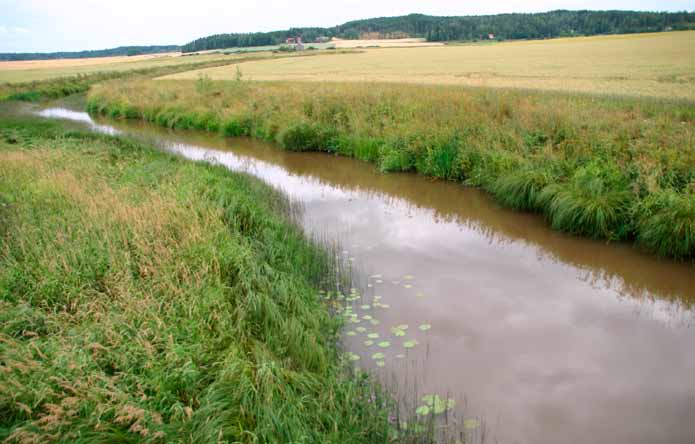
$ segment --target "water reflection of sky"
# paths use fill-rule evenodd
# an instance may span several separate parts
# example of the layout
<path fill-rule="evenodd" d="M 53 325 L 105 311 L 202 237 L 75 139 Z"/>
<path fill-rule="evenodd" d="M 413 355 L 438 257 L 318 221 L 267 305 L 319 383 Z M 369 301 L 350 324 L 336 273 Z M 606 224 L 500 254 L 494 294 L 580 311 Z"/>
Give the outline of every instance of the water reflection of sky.
<path fill-rule="evenodd" d="M 334 184 L 317 169 L 315 174 L 305 173 L 313 167 L 299 164 L 296 169 L 234 152 L 202 148 L 184 141 L 185 137 L 170 135 L 160 138 L 163 147 L 191 159 L 212 161 L 259 177 L 303 204 L 303 223 L 308 232 L 340 239 L 362 271 L 367 303 L 376 293 L 391 308 L 356 311 L 379 319 L 379 325 L 360 322 L 368 331 L 346 340 L 347 345 L 362 355 L 361 366 L 377 370 L 369 356 L 378 351 L 386 354 L 386 366 L 380 372 L 408 391 L 416 384 L 418 392 L 447 393 L 462 401 L 465 393 L 471 414 L 485 415 L 500 442 L 539 443 L 654 443 L 693 443 L 695 424 L 690 420 L 695 404 L 695 354 L 690 352 L 695 341 L 690 305 L 677 298 L 667 297 L 649 288 L 674 288 L 681 293 L 695 290 L 695 278 L 683 266 L 652 261 L 622 248 L 568 238 L 545 229 L 534 229 L 532 218 L 495 209 L 481 201 L 457 214 L 455 201 L 472 197 L 442 184 L 443 197 L 438 208 L 415 203 L 418 192 L 402 197 L 366 186 Z M 48 110 L 42 115 L 81 121 L 104 133 L 130 132 L 95 123 L 84 113 Z M 383 350 L 363 346 L 365 333 L 375 332 L 393 343 Z M 397 359 L 404 339 L 418 338 L 420 346 L 408 351 L 406 360 Z M 389 327 L 400 324 L 410 325 L 407 338 L 394 338 Z M 437 185 L 421 184 L 423 190 L 436 195 Z M 432 324 L 429 332 L 417 331 L 418 324 Z M 476 220 L 476 210 L 494 215 Z M 365 276 L 383 274 L 383 284 Z M 309 162 L 334 162 L 317 156 Z"/>

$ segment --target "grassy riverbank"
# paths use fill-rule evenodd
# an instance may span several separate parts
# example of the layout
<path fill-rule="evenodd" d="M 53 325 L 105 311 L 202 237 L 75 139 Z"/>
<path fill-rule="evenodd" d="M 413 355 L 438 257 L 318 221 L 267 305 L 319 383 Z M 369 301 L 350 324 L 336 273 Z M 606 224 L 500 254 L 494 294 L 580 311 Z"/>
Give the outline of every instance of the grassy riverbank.
<path fill-rule="evenodd" d="M 233 174 L 221 167 L 189 162 L 126 140 L 62 130 L 56 123 L 0 119 L 0 439 L 4 442 L 245 442 L 252 443 L 307 442 L 361 443 L 388 442 L 389 425 L 384 402 L 370 382 L 347 377 L 334 344 L 338 326 L 317 294 L 333 266 L 325 254 L 308 242 L 292 221 L 291 204 L 267 186 L 249 176 Z"/>
<path fill-rule="evenodd" d="M 354 83 L 303 83 L 215 82 L 202 78 L 196 81 L 163 81 L 113 82 L 99 86 L 90 93 L 88 111 L 118 118 L 141 118 L 167 127 L 201 129 L 233 136 L 248 135 L 279 143 L 284 149 L 322 151 L 355 157 L 377 164 L 384 171 L 410 171 L 437 178 L 483 187 L 505 205 L 518 209 L 544 213 L 554 228 L 579 235 L 608 240 L 629 240 L 659 255 L 680 258 L 695 257 L 695 107 L 692 103 L 624 98 L 599 98 L 591 96 L 451 87 Z"/>

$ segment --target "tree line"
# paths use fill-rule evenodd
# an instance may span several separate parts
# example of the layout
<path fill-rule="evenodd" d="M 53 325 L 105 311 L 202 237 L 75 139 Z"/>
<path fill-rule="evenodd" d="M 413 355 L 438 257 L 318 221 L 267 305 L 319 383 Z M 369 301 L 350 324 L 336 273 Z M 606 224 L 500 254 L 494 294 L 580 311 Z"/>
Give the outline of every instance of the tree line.
<path fill-rule="evenodd" d="M 695 29 L 695 12 L 591 11 L 578 11 L 558 10 L 542 13 L 521 14 L 517 13 L 480 16 L 441 17 L 418 14 L 395 17 L 384 17 L 353 21 L 330 28 L 293 28 L 286 30 L 261 33 L 241 33 L 219 34 L 195 40 L 181 47 L 184 52 L 239 47 L 274 45 L 285 43 L 286 38 L 300 36 L 305 42 L 312 42 L 322 36 L 349 39 L 357 39 L 366 35 L 379 38 L 413 37 L 425 38 L 429 41 L 471 41 L 489 38 L 492 33 L 495 39 L 534 39 L 570 36 L 654 32 L 674 30 Z"/>

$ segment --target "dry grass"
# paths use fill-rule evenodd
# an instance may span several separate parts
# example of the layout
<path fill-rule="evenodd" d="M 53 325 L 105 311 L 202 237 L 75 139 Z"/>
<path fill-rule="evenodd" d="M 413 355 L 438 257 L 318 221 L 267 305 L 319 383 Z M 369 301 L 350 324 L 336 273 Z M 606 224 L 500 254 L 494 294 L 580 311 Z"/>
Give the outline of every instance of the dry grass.
<path fill-rule="evenodd" d="M 382 48 L 405 47 L 420 47 L 443 46 L 444 44 L 440 42 L 427 42 L 425 39 L 419 38 L 387 39 L 376 39 L 350 40 L 335 38 L 333 38 L 330 43 L 334 44 L 337 49 L 363 48 L 376 46 Z"/>
<path fill-rule="evenodd" d="M 0 83 L 18 83 L 44 80 L 86 74 L 91 74 L 101 72 L 118 72 L 195 63 L 238 58 L 241 55 L 231 55 L 211 54 L 181 57 L 178 53 L 149 55 L 127 57 L 114 57 L 79 59 L 68 59 L 33 61 L 0 62 Z"/>
<path fill-rule="evenodd" d="M 695 99 L 695 31 L 665 33 L 559 39 L 543 41 L 523 41 L 495 44 L 405 48 L 369 49 L 359 54 L 314 58 L 259 61 L 247 64 L 243 67 L 244 78 L 258 80 L 400 82 L 569 91 L 575 92 Z M 212 79 L 229 80 L 234 78 L 235 71 L 224 67 L 175 74 L 168 79 L 196 79 L 201 73 L 209 75 Z"/>

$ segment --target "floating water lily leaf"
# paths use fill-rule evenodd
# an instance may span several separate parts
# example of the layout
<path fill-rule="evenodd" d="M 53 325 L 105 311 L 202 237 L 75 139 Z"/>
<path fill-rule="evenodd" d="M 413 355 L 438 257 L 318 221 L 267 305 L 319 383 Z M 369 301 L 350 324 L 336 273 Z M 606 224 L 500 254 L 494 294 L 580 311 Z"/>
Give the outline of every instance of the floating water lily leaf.
<path fill-rule="evenodd" d="M 360 326 L 355 329 L 357 332 L 362 333 L 366 332 L 366 328 Z"/>
<path fill-rule="evenodd" d="M 375 326 L 380 324 L 380 321 L 376 319 L 372 319 L 371 318 L 370 323 Z"/>
<path fill-rule="evenodd" d="M 372 340 L 366 340 L 365 342 L 364 340 L 364 345 L 370 347 L 368 346 L 372 346 L 374 343 L 374 341 Z"/>
<path fill-rule="evenodd" d="M 370 278 L 377 279 L 383 278 L 382 277 L 382 275 L 380 274 L 377 274 L 370 276 Z"/>
<path fill-rule="evenodd" d="M 437 415 L 442 413 L 455 407 L 455 401 L 452 399 L 443 400 L 439 395 L 435 394 L 430 394 L 422 397 L 422 400 L 425 404 L 425 406 L 429 407 L 434 414 Z"/>
<path fill-rule="evenodd" d="M 410 284 L 406 284 L 405 283 L 404 288 L 408 289 L 412 288 L 412 285 Z"/>
<path fill-rule="evenodd" d="M 396 357 L 395 358 L 399 359 L 403 359 L 407 356 L 404 354 L 398 354 L 394 356 Z"/>
<path fill-rule="evenodd" d="M 372 318 L 372 316 L 370 315 L 366 315 L 362 316 L 362 319 L 367 320 L 371 320 Z"/>
<path fill-rule="evenodd" d="M 380 307 L 384 309 L 386 309 L 390 308 L 390 305 L 388 304 L 379 304 Z"/>
<path fill-rule="evenodd" d="M 423 324 L 419 326 L 419 330 L 423 331 L 427 331 L 431 329 L 431 325 L 429 324 Z"/>
<path fill-rule="evenodd" d="M 354 353 L 350 352 L 349 352 L 345 355 L 349 361 L 356 361 L 360 359 L 360 356 Z"/>
<path fill-rule="evenodd" d="M 368 310 L 372 307 L 370 305 L 366 304 L 365 305 L 361 305 L 360 309 L 361 308 L 363 310 Z"/>
<path fill-rule="evenodd" d="M 355 318 L 351 318 L 350 322 L 356 324 L 360 323 L 361 321 L 359 319 Z"/>
<path fill-rule="evenodd" d="M 429 407 L 426 405 L 420 405 L 416 410 L 416 414 L 420 416 L 425 416 L 429 415 L 430 411 L 430 407 Z"/>
<path fill-rule="evenodd" d="M 415 347 L 418 343 L 418 341 L 416 340 L 410 340 L 405 342 L 404 341 L 403 346 L 406 348 L 410 349 Z"/>
<path fill-rule="evenodd" d="M 409 326 L 408 324 L 401 324 L 395 327 L 401 330 L 406 330 L 410 327 Z"/>
<path fill-rule="evenodd" d="M 381 348 L 387 348 L 392 344 L 388 341 L 383 341 L 376 344 Z"/>
<path fill-rule="evenodd" d="M 406 332 L 403 330 L 397 327 L 392 327 L 391 330 L 392 334 L 397 337 L 401 337 L 406 335 Z"/>
<path fill-rule="evenodd" d="M 372 354 L 372 359 L 375 360 L 380 360 L 384 358 L 384 353 L 379 352 Z"/>
<path fill-rule="evenodd" d="M 377 361 L 376 362 L 377 367 L 384 367 L 385 365 L 385 361 L 381 360 Z"/>
<path fill-rule="evenodd" d="M 376 301 L 381 300 L 382 298 L 382 296 L 378 295 L 374 295 L 373 298 Z"/>
<path fill-rule="evenodd" d="M 470 430 L 480 427 L 480 421 L 476 419 L 466 419 L 468 420 L 464 420 L 464 428 Z"/>
<path fill-rule="evenodd" d="M 356 332 L 352 331 L 347 331 L 346 334 L 348 336 L 356 336 Z"/>
<path fill-rule="evenodd" d="M 379 338 L 379 334 L 377 333 L 371 333 L 366 336 L 371 339 L 375 339 Z"/>

